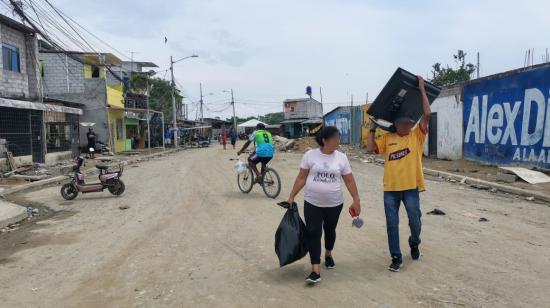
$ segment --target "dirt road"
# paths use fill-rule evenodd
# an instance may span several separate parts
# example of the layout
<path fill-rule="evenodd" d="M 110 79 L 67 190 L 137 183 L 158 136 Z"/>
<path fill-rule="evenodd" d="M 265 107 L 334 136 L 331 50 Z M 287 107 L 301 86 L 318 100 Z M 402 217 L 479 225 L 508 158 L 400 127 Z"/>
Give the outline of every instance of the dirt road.
<path fill-rule="evenodd" d="M 84 195 L 71 202 L 60 199 L 58 186 L 20 196 L 29 202 L 40 203 L 57 211 L 56 215 L 12 233 L 0 235 L 0 307 L 211 307 L 415 307 L 542 307 L 550 304 L 550 210 L 547 206 L 438 181 L 428 180 L 428 191 L 422 194 L 423 214 L 434 208 L 445 210 L 446 216 L 423 215 L 423 259 L 412 263 L 406 247 L 407 227 L 405 212 L 401 211 L 401 237 L 405 263 L 400 274 L 387 271 L 388 257 L 382 201 L 382 167 L 372 164 L 353 162 L 354 173 L 359 183 L 366 224 L 362 229 L 353 229 L 348 213 L 341 215 L 335 251 L 336 269 L 322 272 L 323 281 L 313 288 L 306 286 L 303 280 L 309 272 L 308 258 L 279 269 L 274 250 L 274 232 L 283 214 L 282 210 L 257 187 L 248 195 L 238 192 L 230 158 L 233 152 L 215 148 L 189 150 L 127 168 L 124 177 L 127 189 L 123 197 L 115 198 L 107 193 Z M 300 159 L 298 154 L 280 154 L 272 164 L 281 174 L 283 185 L 281 200 L 287 196 Z M 120 210 L 119 205 L 130 205 L 128 210 Z M 488 218 L 489 222 L 478 222 L 479 217 Z"/>

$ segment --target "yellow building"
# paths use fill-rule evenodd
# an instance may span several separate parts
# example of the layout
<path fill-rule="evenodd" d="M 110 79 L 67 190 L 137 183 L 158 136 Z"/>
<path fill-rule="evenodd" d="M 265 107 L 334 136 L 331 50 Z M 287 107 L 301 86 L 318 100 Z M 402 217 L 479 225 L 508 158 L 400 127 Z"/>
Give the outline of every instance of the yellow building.
<path fill-rule="evenodd" d="M 108 110 L 107 114 L 108 118 L 110 139 L 111 141 L 111 146 L 114 150 L 115 153 L 120 152 L 127 150 L 126 141 L 124 119 L 125 114 L 124 111 L 124 102 L 122 86 L 120 84 L 115 86 L 107 86 L 107 100 Z"/>
<path fill-rule="evenodd" d="M 361 106 L 361 107 L 363 114 L 362 136 L 363 137 L 361 141 L 363 145 L 366 145 L 368 140 L 370 136 L 370 120 L 371 116 L 367 114 L 367 112 L 372 103 L 368 103 L 370 104 L 365 104 Z M 387 134 L 387 131 L 381 129 L 377 129 L 376 133 L 376 137 L 378 137 L 383 134 Z"/>

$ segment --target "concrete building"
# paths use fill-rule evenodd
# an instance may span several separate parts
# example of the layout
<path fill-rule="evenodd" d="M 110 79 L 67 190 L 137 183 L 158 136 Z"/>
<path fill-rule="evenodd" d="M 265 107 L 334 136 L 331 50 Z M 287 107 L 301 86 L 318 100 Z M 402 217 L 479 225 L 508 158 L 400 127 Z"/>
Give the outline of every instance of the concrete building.
<path fill-rule="evenodd" d="M 292 138 L 302 137 L 310 131 L 322 123 L 323 111 L 323 107 L 320 102 L 312 98 L 301 98 L 299 99 L 288 99 L 283 102 L 284 119 L 281 123 L 281 131 L 285 137 Z"/>
<path fill-rule="evenodd" d="M 123 93 L 123 81 L 116 73 L 116 66 L 120 67 L 123 63 L 118 57 L 109 53 L 92 53 L 72 51 L 67 52 L 52 49 L 46 44 L 42 44 L 39 53 L 39 58 L 42 64 L 43 80 L 43 92 L 45 97 L 78 103 L 83 105 L 84 114 L 81 119 L 82 123 L 91 124 L 98 137 L 98 141 L 106 143 L 115 153 L 132 149 L 132 135 L 127 134 L 125 127 L 125 107 Z M 80 129 L 81 146 L 85 146 L 87 142 L 86 134 L 88 129 Z"/>
<path fill-rule="evenodd" d="M 52 162 L 74 155 L 78 150 L 78 128 L 79 116 L 83 114 L 78 104 L 72 104 L 63 100 L 45 99 L 42 95 L 41 66 L 38 60 L 38 44 L 35 31 L 24 25 L 0 14 L 0 39 L 2 46 L 2 56 L 0 60 L 0 77 L 2 81 L 0 85 L 0 169 L 6 169 L 6 156 L 8 151 L 15 157 L 15 161 L 21 164 Z"/>
<path fill-rule="evenodd" d="M 428 156 L 440 159 L 453 160 L 457 160 L 463 158 L 463 100 L 462 98 L 463 84 L 455 84 L 442 90 L 438 97 L 434 101 L 431 106 L 432 112 L 429 125 L 429 133 L 424 146 L 424 153 Z"/>

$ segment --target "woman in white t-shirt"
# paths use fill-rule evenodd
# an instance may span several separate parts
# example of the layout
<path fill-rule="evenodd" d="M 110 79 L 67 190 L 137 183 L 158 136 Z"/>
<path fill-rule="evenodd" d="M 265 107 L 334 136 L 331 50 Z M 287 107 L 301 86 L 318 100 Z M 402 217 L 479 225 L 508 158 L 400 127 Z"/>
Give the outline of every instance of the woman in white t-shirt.
<path fill-rule="evenodd" d="M 328 269 L 334 268 L 335 264 L 332 256 L 336 235 L 335 229 L 343 206 L 343 195 L 341 178 L 353 198 L 352 208 L 359 214 L 361 209 L 358 191 L 347 156 L 343 153 L 337 150 L 340 144 L 340 133 L 336 127 L 329 126 L 322 129 L 316 136 L 316 140 L 320 147 L 309 151 L 303 155 L 299 173 L 289 197 L 288 202 L 292 204 L 296 195 L 305 185 L 304 208 L 304 215 L 307 232 L 307 240 L 312 268 L 312 272 L 305 280 L 310 283 L 318 283 L 321 279 L 320 272 L 321 238 L 323 229 L 325 236 L 325 264 Z"/>

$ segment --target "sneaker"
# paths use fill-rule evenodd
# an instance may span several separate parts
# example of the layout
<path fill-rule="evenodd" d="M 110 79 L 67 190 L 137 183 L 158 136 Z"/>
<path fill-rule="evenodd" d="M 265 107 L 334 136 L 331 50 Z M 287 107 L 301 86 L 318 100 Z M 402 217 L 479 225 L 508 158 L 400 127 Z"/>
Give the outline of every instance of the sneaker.
<path fill-rule="evenodd" d="M 327 269 L 333 269 L 335 268 L 335 264 L 334 260 L 331 256 L 327 256 L 326 258 L 325 256 L 325 265 Z"/>
<path fill-rule="evenodd" d="M 310 284 L 315 284 L 321 281 L 321 275 L 314 272 L 310 272 L 312 273 L 306 278 L 306 282 L 308 282 Z"/>
<path fill-rule="evenodd" d="M 418 245 L 414 246 L 411 246 L 411 256 L 413 260 L 418 260 L 420 258 L 421 254 L 420 250 Z"/>
<path fill-rule="evenodd" d="M 399 272 L 399 271 L 402 266 L 402 262 L 401 258 L 396 257 L 392 258 L 392 262 L 387 269 L 393 272 Z"/>

